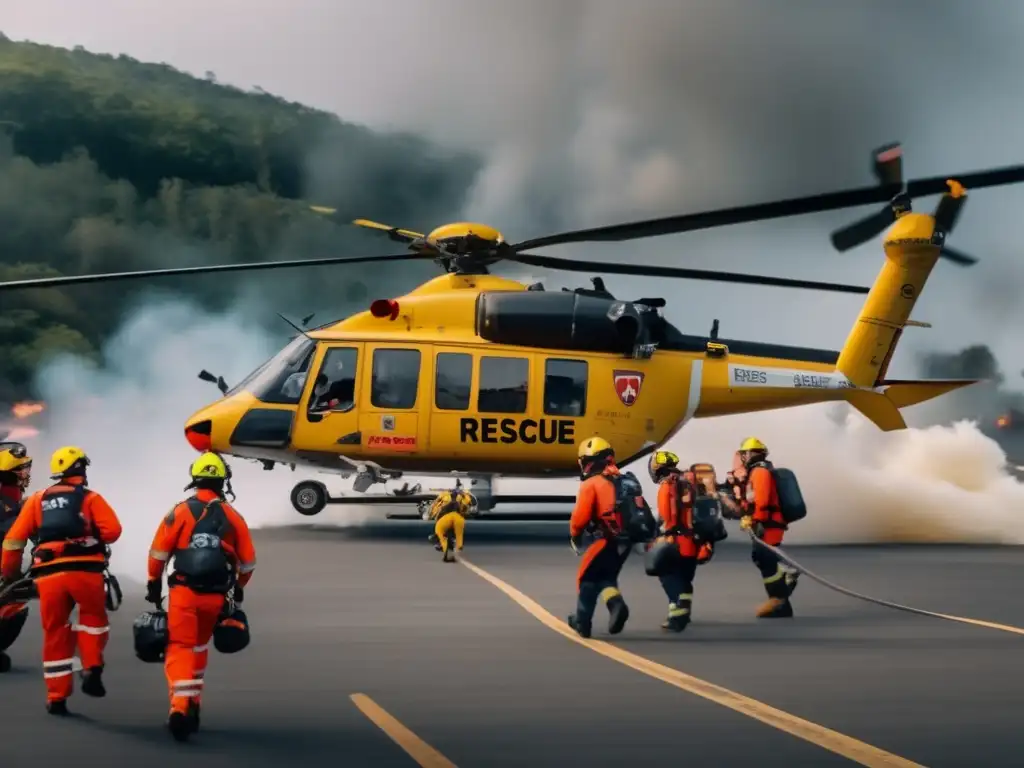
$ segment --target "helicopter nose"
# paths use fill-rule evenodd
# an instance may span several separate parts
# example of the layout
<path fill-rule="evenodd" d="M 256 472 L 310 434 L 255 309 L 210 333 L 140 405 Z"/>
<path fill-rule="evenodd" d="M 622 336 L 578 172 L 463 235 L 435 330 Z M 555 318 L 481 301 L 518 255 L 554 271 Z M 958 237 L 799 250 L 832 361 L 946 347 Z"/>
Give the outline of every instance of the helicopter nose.
<path fill-rule="evenodd" d="M 185 428 L 185 437 L 190 446 L 200 453 L 211 450 L 212 442 L 212 422 L 209 418 L 188 424 Z"/>

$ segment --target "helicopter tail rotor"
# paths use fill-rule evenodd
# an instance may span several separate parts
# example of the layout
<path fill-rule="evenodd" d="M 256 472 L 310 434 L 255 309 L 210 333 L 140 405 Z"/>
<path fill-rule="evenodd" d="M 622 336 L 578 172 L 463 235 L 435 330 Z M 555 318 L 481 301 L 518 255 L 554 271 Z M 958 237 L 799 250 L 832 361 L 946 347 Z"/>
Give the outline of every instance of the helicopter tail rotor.
<path fill-rule="evenodd" d="M 833 245 L 838 251 L 845 252 L 879 235 L 895 222 L 899 215 L 911 211 L 911 202 L 905 191 L 902 169 L 902 147 L 898 142 L 875 149 L 873 171 L 881 187 L 892 187 L 894 191 L 893 197 L 885 207 L 876 212 L 834 232 L 831 237 Z"/>
<path fill-rule="evenodd" d="M 833 246 L 841 252 L 845 252 L 881 234 L 901 216 L 912 211 L 911 188 L 917 184 L 906 185 L 902 175 L 902 146 L 898 143 L 891 143 L 875 150 L 873 171 L 882 188 L 892 187 L 896 191 L 888 205 L 877 212 L 833 232 L 831 238 Z M 971 266 L 977 263 L 977 258 L 945 246 L 945 237 L 952 232 L 966 201 L 966 191 L 961 183 L 947 179 L 948 191 L 940 201 L 934 215 L 936 222 L 932 242 L 941 247 L 940 256 L 960 266 Z M 988 178 L 978 178 L 982 182 Z"/>

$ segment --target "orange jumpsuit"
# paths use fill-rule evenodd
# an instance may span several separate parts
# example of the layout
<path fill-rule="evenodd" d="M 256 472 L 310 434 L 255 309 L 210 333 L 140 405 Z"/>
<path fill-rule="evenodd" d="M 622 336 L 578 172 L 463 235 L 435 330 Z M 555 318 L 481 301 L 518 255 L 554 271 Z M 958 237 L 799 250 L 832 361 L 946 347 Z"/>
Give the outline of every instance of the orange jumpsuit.
<path fill-rule="evenodd" d="M 744 492 L 743 511 L 763 527 L 763 534 L 759 537 L 767 544 L 777 547 L 782 543 L 787 525 L 782 515 L 776 486 L 768 464 L 755 464 L 750 467 L 747 478 Z M 790 588 L 786 580 L 787 573 L 775 554 L 753 543 L 752 559 L 761 573 L 767 597 L 785 601 L 789 597 Z"/>
<path fill-rule="evenodd" d="M 586 549 L 579 567 L 577 578 L 578 595 L 576 612 L 569 622 L 580 634 L 589 637 L 593 615 L 599 597 L 606 605 L 610 615 L 609 633 L 615 634 L 621 630 L 628 616 L 628 609 L 618 587 L 618 576 L 632 549 L 632 544 L 616 540 L 622 532 L 623 523 L 621 515 L 616 509 L 615 487 L 608 478 L 619 474 L 618 468 L 610 464 L 599 474 L 588 477 L 581 484 L 570 522 L 570 537 L 575 540 L 588 530 L 595 530 L 599 537 Z"/>
<path fill-rule="evenodd" d="M 176 571 L 169 578 L 168 632 L 169 642 L 165 657 L 165 670 L 169 691 L 171 712 L 189 713 L 191 699 L 197 708 L 200 703 L 208 657 L 208 649 L 215 627 L 225 608 L 227 589 L 201 587 Z M 148 576 L 151 581 L 160 579 L 170 557 L 178 558 L 189 545 L 198 526 L 201 530 L 218 506 L 223 512 L 223 526 L 218 533 L 222 549 L 239 585 L 243 587 L 249 582 L 255 567 L 256 553 L 249 529 L 244 519 L 233 507 L 212 491 L 200 488 L 191 499 L 181 502 L 165 517 L 154 537 L 148 559 Z"/>
<path fill-rule="evenodd" d="M 22 553 L 30 538 L 37 540 L 30 571 L 38 591 L 43 635 L 43 667 L 49 702 L 64 700 L 73 693 L 73 662 L 77 644 L 83 669 L 102 668 L 109 630 L 104 579 L 107 562 L 106 547 L 119 539 L 122 529 L 118 516 L 101 495 L 85 486 L 81 477 L 63 480 L 28 497 L 4 540 L 0 571 L 5 579 L 16 579 L 21 571 Z M 68 621 L 76 603 L 78 607 L 78 624 L 73 626 Z"/>

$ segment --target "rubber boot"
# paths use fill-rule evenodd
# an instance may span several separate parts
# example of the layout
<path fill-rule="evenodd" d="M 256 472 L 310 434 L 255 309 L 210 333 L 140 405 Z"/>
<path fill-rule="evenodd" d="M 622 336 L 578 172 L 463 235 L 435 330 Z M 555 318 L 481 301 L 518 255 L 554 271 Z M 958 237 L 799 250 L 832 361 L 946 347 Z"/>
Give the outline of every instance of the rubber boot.
<path fill-rule="evenodd" d="M 771 597 L 757 609 L 756 614 L 757 618 L 789 618 L 793 617 L 793 609 L 788 599 Z"/>
<path fill-rule="evenodd" d="M 572 629 L 583 638 L 591 638 L 591 624 L 582 624 L 574 613 L 567 617 L 567 622 L 570 628 Z"/>
<path fill-rule="evenodd" d="M 97 666 L 81 672 L 81 690 L 83 694 L 91 697 L 100 698 L 105 697 L 106 693 L 105 687 L 102 680 L 102 675 L 103 667 Z"/>
<path fill-rule="evenodd" d="M 688 606 L 674 602 L 669 604 L 669 610 L 667 620 L 661 624 L 661 628 L 665 630 L 678 633 L 683 632 L 690 622 L 691 618 Z"/>
<path fill-rule="evenodd" d="M 201 704 L 193 699 L 189 704 L 188 709 L 188 714 L 190 722 L 190 728 L 192 733 L 198 732 L 200 728 L 200 714 Z"/>
<path fill-rule="evenodd" d="M 69 713 L 66 699 L 61 699 L 59 700 L 49 701 L 46 705 L 47 712 L 51 715 L 58 716 L 67 716 Z"/>
<path fill-rule="evenodd" d="M 12 662 L 10 656 L 3 652 L 0 652 L 0 674 L 6 673 L 10 671 L 12 667 Z"/>
<path fill-rule="evenodd" d="M 192 732 L 192 720 L 186 712 L 174 711 L 170 713 L 167 723 L 168 728 L 172 736 L 177 742 L 186 742 Z"/>
<path fill-rule="evenodd" d="M 623 629 L 629 617 L 629 608 L 621 595 L 618 595 L 608 600 L 607 605 L 609 613 L 609 621 L 608 630 L 609 634 L 614 635 L 619 634 Z"/>

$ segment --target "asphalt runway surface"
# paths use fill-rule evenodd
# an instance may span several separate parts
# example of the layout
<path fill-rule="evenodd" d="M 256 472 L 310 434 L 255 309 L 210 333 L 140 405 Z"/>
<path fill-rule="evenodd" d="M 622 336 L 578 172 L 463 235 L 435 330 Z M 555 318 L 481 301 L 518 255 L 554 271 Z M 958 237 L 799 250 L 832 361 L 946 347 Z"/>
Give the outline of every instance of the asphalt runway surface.
<path fill-rule="evenodd" d="M 233 657 L 211 653 L 203 711 L 203 730 L 185 745 L 173 742 L 164 726 L 167 702 L 162 666 L 142 664 L 131 653 L 131 621 L 145 606 L 139 585 L 126 584 L 125 604 L 113 617 L 104 700 L 72 697 L 73 719 L 52 718 L 45 713 L 37 612 L 13 649 L 14 669 L 0 678 L 4 765 L 53 764 L 153 765 L 228 766 L 279 766 L 285 761 L 352 766 L 590 766 L 682 764 L 709 766 L 1012 766 L 1021 765 L 1024 635 L 1007 630 L 1024 624 L 1024 551 L 1010 548 L 952 547 L 791 548 L 790 553 L 813 571 L 861 592 L 928 609 L 1008 625 L 1004 630 L 909 615 L 837 595 L 804 578 L 793 599 L 797 616 L 791 620 L 757 620 L 752 611 L 765 598 L 747 545 L 731 539 L 697 575 L 693 623 L 682 636 L 660 631 L 667 603 L 656 581 L 644 575 L 640 556 L 628 564 L 621 583 L 632 613 L 623 635 L 609 639 L 600 607 L 592 641 L 565 636 L 564 617 L 573 609 L 576 565 L 562 525 L 469 523 L 464 563 L 444 564 L 425 538 L 430 529 L 421 524 L 391 523 L 366 529 L 296 528 L 257 532 L 258 567 L 244 603 L 254 632 L 251 648 Z"/>

